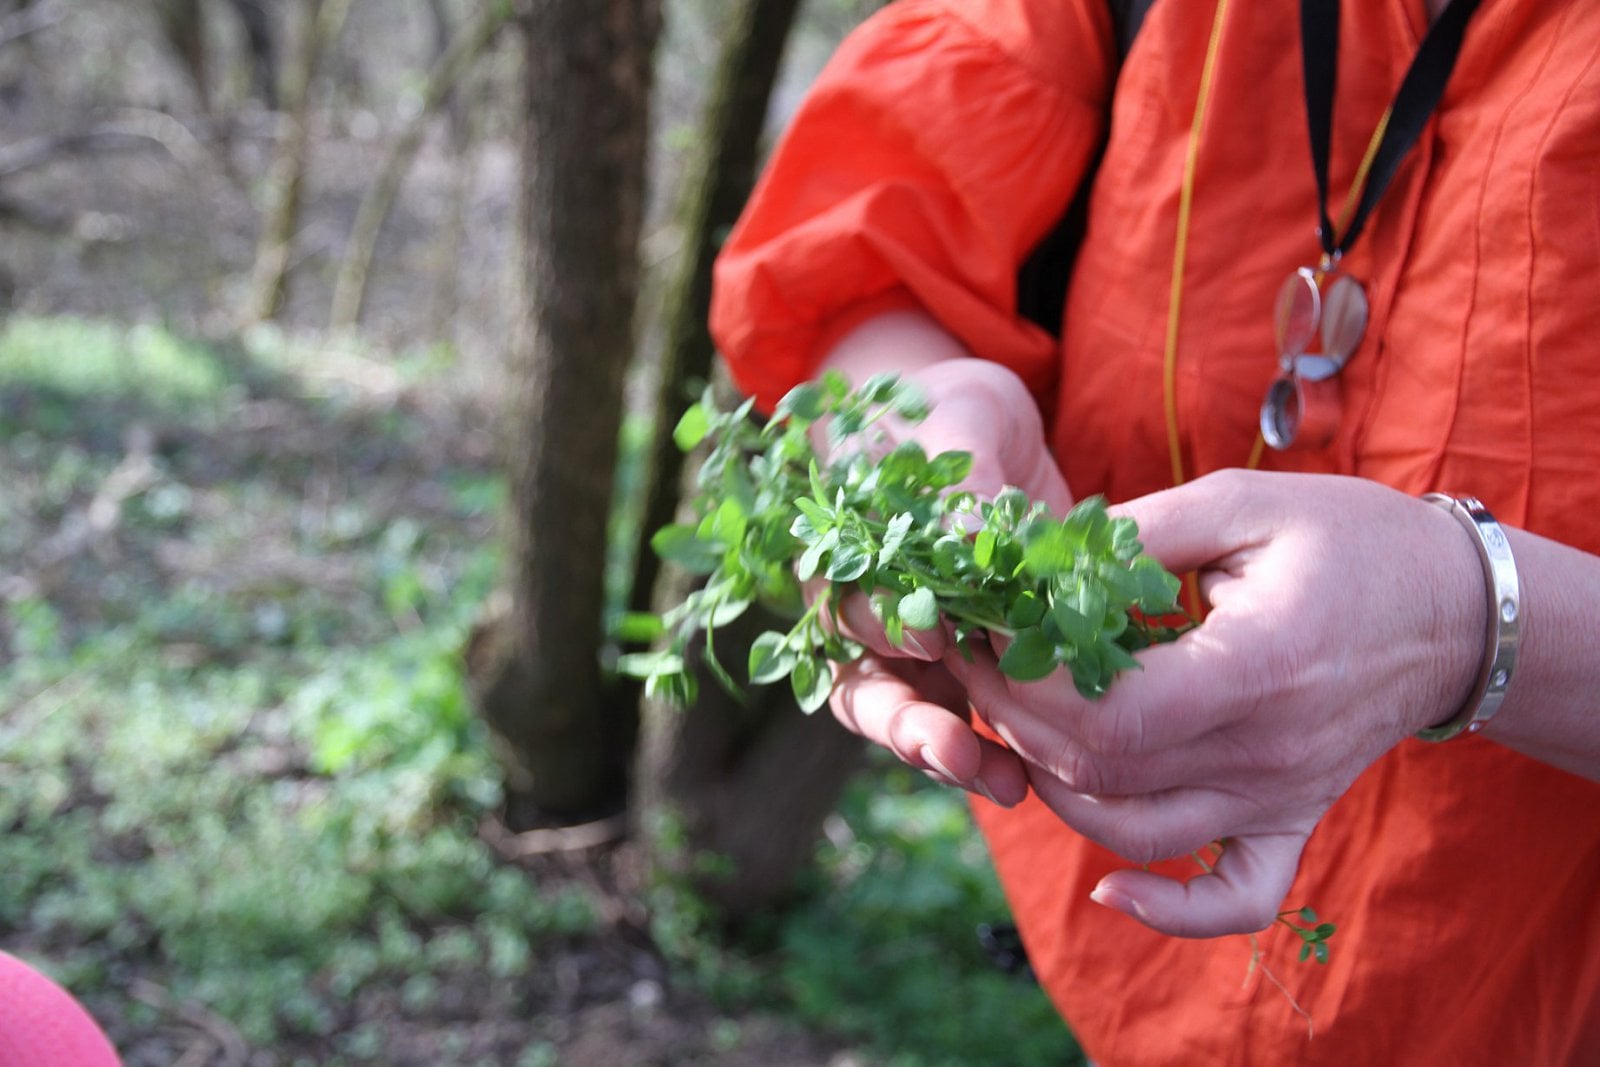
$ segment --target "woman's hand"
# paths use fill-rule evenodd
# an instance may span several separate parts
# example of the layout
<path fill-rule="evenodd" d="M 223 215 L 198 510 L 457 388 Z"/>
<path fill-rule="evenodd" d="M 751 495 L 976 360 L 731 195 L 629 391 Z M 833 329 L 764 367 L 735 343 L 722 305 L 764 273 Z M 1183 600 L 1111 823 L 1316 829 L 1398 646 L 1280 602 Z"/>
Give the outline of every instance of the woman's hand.
<path fill-rule="evenodd" d="M 1196 571 L 1209 616 L 1179 641 L 1140 652 L 1143 671 L 1125 673 L 1099 701 L 1084 701 L 1062 677 L 1022 685 L 1000 676 L 991 657 L 969 664 L 954 654 L 944 658 L 980 713 L 1024 761 L 1030 786 L 1065 822 L 1129 860 L 1142 865 L 1226 843 L 1213 871 L 1182 883 L 1136 868 L 1112 873 L 1095 889 L 1094 898 L 1167 933 L 1198 937 L 1262 929 L 1278 915 L 1307 838 L 1325 811 L 1375 759 L 1418 730 L 1450 717 L 1468 697 L 1482 655 L 1486 609 L 1481 568 L 1469 540 L 1452 517 L 1437 507 L 1362 479 L 1227 471 L 1116 508 L 1138 522 L 1146 550 L 1175 572 Z"/>
<path fill-rule="evenodd" d="M 896 311 L 870 321 L 841 342 L 828 363 L 858 384 L 870 374 L 893 369 L 917 387 L 931 404 L 929 417 L 914 425 L 888 420 L 882 423 L 888 446 L 914 438 L 930 456 L 945 451 L 965 451 L 974 457 L 971 472 L 961 487 L 988 498 L 1010 484 L 1065 514 L 1072 496 L 1048 450 L 1038 404 L 1017 375 L 996 363 L 973 358 L 926 314 Z M 944 630 L 908 631 L 901 647 L 889 643 L 865 596 L 854 595 L 841 602 L 838 615 L 846 629 L 870 650 L 861 660 L 837 667 L 831 706 L 843 725 L 896 753 L 903 761 L 947 783 L 970 789 L 1006 806 L 1021 802 L 1028 788 L 1022 765 L 1012 753 L 975 733 L 967 722 L 967 698 L 941 662 L 949 646 Z"/>

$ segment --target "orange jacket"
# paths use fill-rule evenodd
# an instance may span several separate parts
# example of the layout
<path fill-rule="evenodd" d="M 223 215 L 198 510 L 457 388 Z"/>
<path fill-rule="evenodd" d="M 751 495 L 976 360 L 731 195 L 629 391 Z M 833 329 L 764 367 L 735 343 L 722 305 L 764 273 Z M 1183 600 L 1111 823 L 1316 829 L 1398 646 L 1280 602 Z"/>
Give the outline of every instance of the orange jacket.
<path fill-rule="evenodd" d="M 1104 0 L 898 0 L 852 36 L 823 74 L 783 140 L 719 262 L 712 326 L 738 383 L 768 404 L 809 373 L 834 339 L 870 313 L 914 303 L 933 313 L 974 351 L 1021 373 L 1051 418 L 1053 448 L 1075 494 L 1125 499 L 1172 484 L 1162 386 L 1180 186 L 1215 4 L 1158 1 L 1128 57 L 1110 104 L 1115 54 Z M 1327 967 L 1295 962 L 1296 940 L 1278 927 L 1259 937 L 1265 963 L 1311 1017 L 1315 1034 L 1251 960 L 1248 939 L 1167 939 L 1087 900 L 1091 887 L 1122 861 L 1074 835 L 1033 799 L 1012 811 L 974 804 L 1040 977 L 1098 1064 L 1600 1064 L 1600 787 L 1519 756 L 1481 737 L 1436 746 L 1406 741 L 1373 766 L 1330 811 L 1311 839 L 1288 904 L 1310 903 L 1340 926 Z M 1600 554 L 1600 5 L 1572 0 L 1484 0 L 1437 113 L 1344 262 L 1371 298 L 1371 325 L 1342 376 L 1342 421 L 1330 446 L 1266 454 L 1262 467 L 1365 475 L 1413 494 L 1435 489 L 1475 493 L 1504 521 Z M 1230 0 L 1199 144 L 1176 345 L 1175 404 L 1185 475 L 1245 464 L 1253 452 L 1261 395 L 1277 370 L 1271 308 L 1284 275 L 1317 259 L 1316 202 L 1301 84 L 1296 3 Z M 1334 117 L 1330 201 L 1335 212 L 1427 23 L 1422 0 L 1347 0 Z M 1014 315 L 1015 267 L 1069 199 L 1106 125 L 1112 130 L 1058 342 Z"/>

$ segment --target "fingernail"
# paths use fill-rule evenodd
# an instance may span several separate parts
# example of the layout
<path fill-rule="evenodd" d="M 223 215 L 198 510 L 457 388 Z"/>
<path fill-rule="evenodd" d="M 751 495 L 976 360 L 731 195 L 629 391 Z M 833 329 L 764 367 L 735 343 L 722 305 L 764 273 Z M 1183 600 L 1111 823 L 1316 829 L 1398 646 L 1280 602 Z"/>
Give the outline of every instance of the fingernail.
<path fill-rule="evenodd" d="M 920 756 L 926 764 L 939 773 L 952 783 L 959 783 L 960 779 L 935 756 L 930 746 L 925 745 L 920 748 Z"/>
<path fill-rule="evenodd" d="M 1006 804 L 1000 801 L 986 782 L 980 775 L 972 780 L 972 788 L 990 802 L 1002 807 L 1009 808 L 1015 804 Z"/>
<path fill-rule="evenodd" d="M 1134 899 L 1103 882 L 1096 886 L 1090 895 L 1090 899 L 1101 905 L 1126 914 L 1131 914 L 1142 921 L 1146 919 L 1146 910 Z"/>
<path fill-rule="evenodd" d="M 902 650 L 923 661 L 932 662 L 938 658 L 929 651 L 911 631 L 905 631 L 902 636 Z"/>

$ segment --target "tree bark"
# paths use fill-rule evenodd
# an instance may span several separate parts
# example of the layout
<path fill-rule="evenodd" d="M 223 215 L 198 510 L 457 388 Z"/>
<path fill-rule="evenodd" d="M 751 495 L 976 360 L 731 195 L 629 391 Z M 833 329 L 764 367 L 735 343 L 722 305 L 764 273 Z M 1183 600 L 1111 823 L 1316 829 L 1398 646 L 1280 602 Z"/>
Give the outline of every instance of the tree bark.
<path fill-rule="evenodd" d="M 321 54 L 338 38 L 354 0 L 298 0 L 300 29 L 285 57 L 285 67 L 280 85 L 279 135 L 266 180 L 267 202 L 253 268 L 245 317 L 250 323 L 275 319 L 287 299 L 295 234 L 298 230 L 309 135 L 312 88 Z"/>
<path fill-rule="evenodd" d="M 367 288 L 367 283 L 379 236 L 432 119 L 479 54 L 488 47 L 509 15 L 509 5 L 499 0 L 488 0 L 467 25 L 460 30 L 432 67 L 423 90 L 421 105 L 395 135 L 375 178 L 362 198 L 335 282 L 329 326 L 334 331 L 352 330 L 358 323 Z"/>
<path fill-rule="evenodd" d="M 0 49 L 20 41 L 26 48 L 29 38 L 62 22 L 69 14 L 65 0 L 17 0 L 0 13 Z"/>
<path fill-rule="evenodd" d="M 156 11 L 167 43 L 189 77 L 194 90 L 199 111 L 208 118 L 212 112 L 207 55 L 204 11 L 199 0 L 158 0 Z"/>
<path fill-rule="evenodd" d="M 695 705 L 682 710 L 647 700 L 643 706 L 635 817 L 652 863 L 689 881 L 735 923 L 771 907 L 792 890 L 796 874 L 810 862 L 821 824 L 859 763 L 862 744 L 826 714 L 803 716 L 786 685 L 756 690 L 744 706 L 705 677 Z M 797 7 L 796 0 L 740 0 L 730 20 L 707 110 L 701 154 L 689 170 L 678 215 L 687 238 L 682 262 L 670 288 L 651 463 L 655 471 L 642 529 L 651 532 L 673 519 L 683 479 L 683 459 L 670 434 L 688 401 L 688 383 L 710 377 L 714 351 L 707 324 L 711 292 L 711 268 L 723 235 L 734 222 L 755 179 L 769 98 Z M 673 570 L 659 575 L 655 556 L 645 547 L 638 555 L 633 607 L 677 604 L 690 589 L 688 577 Z M 718 644 L 732 664 L 760 631 L 778 624 L 754 611 L 719 635 Z M 652 821 L 673 824 L 674 834 L 650 833 Z M 697 861 L 708 853 L 724 862 L 708 865 Z"/>
<path fill-rule="evenodd" d="M 687 172 L 677 215 L 685 240 L 683 255 L 666 297 L 665 333 L 654 404 L 655 422 L 646 455 L 651 475 L 640 527 L 645 535 L 672 521 L 679 500 L 683 457 L 672 441 L 672 431 L 691 399 L 687 393 L 693 383 L 709 379 L 715 350 L 708 328 L 713 263 L 727 229 L 734 224 L 753 186 L 760 159 L 767 107 L 799 4 L 797 0 L 738 0 L 720 54 L 697 156 Z M 659 560 L 646 547 L 636 553 L 631 608 L 649 611 L 659 573 Z"/>
<path fill-rule="evenodd" d="M 230 5 L 244 30 L 250 62 L 251 89 L 268 111 L 277 111 L 279 106 L 277 60 L 277 45 L 271 17 L 264 0 L 230 0 Z"/>
<path fill-rule="evenodd" d="M 643 714 L 633 809 L 636 832 L 653 867 L 673 873 L 717 906 L 723 918 L 734 924 L 769 911 L 793 891 L 797 874 L 810 864 L 824 819 L 833 809 L 844 786 L 862 765 L 863 743 L 824 711 L 808 716 L 798 709 L 787 684 L 755 689 L 742 704 L 703 675 L 697 703 L 683 710 L 647 700 Z M 752 611 L 718 634 L 719 649 L 746 648 L 761 630 L 780 626 L 764 613 Z M 715 856 L 722 862 L 702 864 L 704 856 Z"/>
<path fill-rule="evenodd" d="M 608 516 L 617 455 L 624 373 L 634 349 L 633 318 L 639 283 L 638 247 L 643 216 L 653 53 L 660 26 L 657 0 L 532 0 L 522 24 L 527 56 L 526 129 L 520 219 L 525 294 L 508 389 L 510 608 L 496 655 L 481 657 L 473 692 L 509 760 L 508 783 L 525 808 L 573 817 L 620 803 L 636 725 L 637 710 L 607 697 L 600 660 Z"/>

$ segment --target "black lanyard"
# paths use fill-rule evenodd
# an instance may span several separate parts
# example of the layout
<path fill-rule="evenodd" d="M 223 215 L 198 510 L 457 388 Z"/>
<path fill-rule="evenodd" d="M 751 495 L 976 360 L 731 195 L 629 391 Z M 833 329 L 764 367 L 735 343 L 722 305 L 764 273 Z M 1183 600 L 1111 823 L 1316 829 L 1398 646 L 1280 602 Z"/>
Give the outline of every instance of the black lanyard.
<path fill-rule="evenodd" d="M 1377 148 L 1365 186 L 1344 234 L 1336 235 L 1328 211 L 1328 165 L 1339 46 L 1340 0 L 1301 0 L 1301 29 L 1306 108 L 1311 149 L 1318 190 L 1319 238 L 1326 258 L 1335 262 L 1353 244 L 1406 154 L 1415 144 L 1436 107 L 1458 57 L 1466 23 L 1479 5 L 1479 0 L 1452 0 L 1430 27 L 1391 104 L 1389 121 Z"/>

